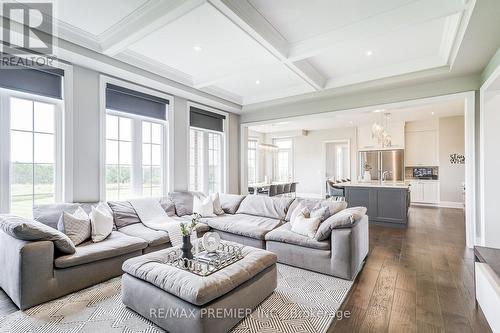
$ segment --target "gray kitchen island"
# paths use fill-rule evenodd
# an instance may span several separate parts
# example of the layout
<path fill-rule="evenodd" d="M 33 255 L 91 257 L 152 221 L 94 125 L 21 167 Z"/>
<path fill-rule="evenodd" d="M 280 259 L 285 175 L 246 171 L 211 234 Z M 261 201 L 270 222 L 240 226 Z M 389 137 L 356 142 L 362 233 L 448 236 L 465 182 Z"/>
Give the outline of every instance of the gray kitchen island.
<path fill-rule="evenodd" d="M 406 227 L 408 222 L 408 211 L 410 203 L 410 184 L 403 182 L 384 182 L 374 181 L 372 182 L 359 182 L 343 183 L 345 190 L 345 198 L 349 207 L 362 206 L 367 207 L 367 213 L 370 223 L 374 223 L 395 226 Z"/>

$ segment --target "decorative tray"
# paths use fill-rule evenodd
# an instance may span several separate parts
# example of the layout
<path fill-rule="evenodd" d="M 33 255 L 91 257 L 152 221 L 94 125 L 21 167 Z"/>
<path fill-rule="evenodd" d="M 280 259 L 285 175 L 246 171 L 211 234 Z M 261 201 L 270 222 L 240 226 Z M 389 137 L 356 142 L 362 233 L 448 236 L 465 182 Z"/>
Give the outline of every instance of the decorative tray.
<path fill-rule="evenodd" d="M 208 276 L 238 261 L 243 258 L 242 247 L 222 242 L 219 244 L 218 249 L 214 252 L 209 252 L 204 249 L 202 242 L 198 242 L 197 251 L 193 246 L 193 259 L 181 258 L 182 252 L 180 249 L 174 249 L 168 252 L 167 252 L 165 261 L 163 261 L 164 264 L 188 271 L 199 276 Z"/>

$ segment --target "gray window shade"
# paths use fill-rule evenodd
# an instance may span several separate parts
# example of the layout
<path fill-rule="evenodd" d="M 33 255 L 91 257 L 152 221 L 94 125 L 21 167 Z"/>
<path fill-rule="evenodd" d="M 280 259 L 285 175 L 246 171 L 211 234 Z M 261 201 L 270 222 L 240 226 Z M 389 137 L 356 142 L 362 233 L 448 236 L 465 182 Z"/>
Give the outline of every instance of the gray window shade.
<path fill-rule="evenodd" d="M 205 129 L 216 131 L 223 132 L 224 130 L 223 124 L 226 117 L 223 115 L 211 112 L 201 109 L 194 107 L 190 107 L 190 126 Z"/>
<path fill-rule="evenodd" d="M 9 68 L 0 68 L 0 87 L 13 90 L 30 93 L 53 98 L 62 99 L 62 79 L 64 75 L 64 71 L 56 68 L 50 69 L 46 68 L 42 69 L 38 69 L 13 65 L 10 65 Z"/>
<path fill-rule="evenodd" d="M 106 108 L 132 114 L 156 119 L 165 120 L 167 119 L 166 107 L 169 103 L 168 100 L 118 86 L 111 84 L 107 84 L 106 89 Z"/>

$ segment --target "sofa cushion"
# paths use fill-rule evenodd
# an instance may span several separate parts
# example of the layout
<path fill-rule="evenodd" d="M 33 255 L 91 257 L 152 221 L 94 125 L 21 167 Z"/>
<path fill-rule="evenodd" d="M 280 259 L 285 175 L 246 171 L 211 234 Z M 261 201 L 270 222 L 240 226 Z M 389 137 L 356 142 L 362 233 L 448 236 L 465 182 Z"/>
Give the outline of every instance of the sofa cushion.
<path fill-rule="evenodd" d="M 284 220 L 286 216 L 287 210 L 293 200 L 292 198 L 282 197 L 270 197 L 255 195 L 249 195 L 244 198 L 239 207 L 236 213 L 239 214 L 246 214 L 250 215 L 261 216 L 274 219 Z"/>
<path fill-rule="evenodd" d="M 348 227 L 352 226 L 355 222 L 362 219 L 365 215 L 367 211 L 367 207 L 352 207 L 343 210 L 333 215 L 322 223 L 320 225 L 315 235 L 315 239 L 320 241 L 329 238 L 333 229 L 339 228 Z"/>
<path fill-rule="evenodd" d="M 137 223 L 131 225 L 120 228 L 119 231 L 120 232 L 130 236 L 141 238 L 148 242 L 149 246 L 155 246 L 165 244 L 169 242 L 170 240 L 168 233 L 164 231 L 154 230 L 145 226 L 141 223 Z"/>
<path fill-rule="evenodd" d="M 160 204 L 161 206 L 167 214 L 169 216 L 174 216 L 176 213 L 175 209 L 175 205 L 173 201 L 168 197 L 161 197 L 160 199 L 159 197 Z"/>
<path fill-rule="evenodd" d="M 218 230 L 257 239 L 263 240 L 266 234 L 280 225 L 281 221 L 277 219 L 273 219 L 265 217 L 242 214 L 237 214 L 231 215 L 227 215 L 219 216 L 218 217 L 206 219 L 206 223 L 212 228 Z"/>
<path fill-rule="evenodd" d="M 78 245 L 90 238 L 91 234 L 91 224 L 90 219 L 87 213 L 79 206 L 76 211 L 72 214 L 64 211 L 59 219 L 58 226 L 58 230 L 62 232 L 68 236 L 76 247 Z"/>
<path fill-rule="evenodd" d="M 307 207 L 311 212 L 315 208 L 324 207 L 328 207 L 328 215 L 323 217 L 323 220 L 325 220 L 332 215 L 346 208 L 348 204 L 344 201 L 337 201 L 326 199 L 296 198 L 291 204 L 287 212 L 285 220 L 288 222 L 291 221 L 292 215 L 299 204 L 300 204 L 304 207 Z"/>
<path fill-rule="evenodd" d="M 245 195 L 225 194 L 220 193 L 222 194 L 219 195 L 221 205 L 224 212 L 228 214 L 235 214 L 239 207 L 242 201 L 245 197 Z"/>
<path fill-rule="evenodd" d="M 75 246 L 69 237 L 63 233 L 55 229 L 37 221 L 31 220 L 17 216 L 11 215 L 0 215 L 0 228 L 7 234 L 17 239 L 29 241 L 52 241 L 57 249 L 61 252 L 70 254 L 75 253 Z"/>
<path fill-rule="evenodd" d="M 267 241 L 273 241 L 285 243 L 292 244 L 304 247 L 317 249 L 322 250 L 330 250 L 331 246 L 330 241 L 319 241 L 313 238 L 301 235 L 292 231 L 291 228 L 291 223 L 286 223 L 278 228 L 266 234 L 265 239 Z"/>
<path fill-rule="evenodd" d="M 175 204 L 175 209 L 178 216 L 190 215 L 193 214 L 193 204 L 194 196 L 202 197 L 206 196 L 201 192 L 185 191 L 179 191 L 177 192 L 170 192 L 169 195 L 170 200 Z"/>
<path fill-rule="evenodd" d="M 135 210 L 132 206 L 130 202 L 126 201 L 108 201 L 107 204 L 111 209 L 115 224 L 118 229 L 129 225 L 141 222 Z"/>
<path fill-rule="evenodd" d="M 93 262 L 104 259 L 115 257 L 126 254 L 146 248 L 148 246 L 148 242 L 140 238 L 129 236 L 117 231 L 113 231 L 104 241 L 98 243 L 94 243 L 91 241 L 85 242 L 78 246 L 75 253 L 73 254 L 61 256 L 55 259 L 55 266 L 58 268 L 64 268 L 71 267 Z"/>
<path fill-rule="evenodd" d="M 89 215 L 91 211 L 91 208 L 97 205 L 99 203 L 95 202 L 96 203 L 66 203 L 44 204 L 34 205 L 33 210 L 33 219 L 39 222 L 49 226 L 57 230 L 57 225 L 61 216 L 63 212 L 67 212 L 71 214 L 75 212 L 78 207 L 82 207 L 84 211 Z"/>

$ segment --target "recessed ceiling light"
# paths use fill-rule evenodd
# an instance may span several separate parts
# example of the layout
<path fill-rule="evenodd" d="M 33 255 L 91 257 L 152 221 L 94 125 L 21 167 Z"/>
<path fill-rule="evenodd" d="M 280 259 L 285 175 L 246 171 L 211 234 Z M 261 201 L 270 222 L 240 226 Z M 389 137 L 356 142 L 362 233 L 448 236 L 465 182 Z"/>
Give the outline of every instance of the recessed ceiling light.
<path fill-rule="evenodd" d="M 431 115 L 435 115 L 435 112 L 433 111 L 432 110 Z"/>
<path fill-rule="evenodd" d="M 256 79 L 255 84 L 259 85 L 260 84 L 260 80 L 257 80 Z"/>
<path fill-rule="evenodd" d="M 368 50 L 365 52 L 366 56 L 370 56 L 373 55 L 373 51 L 372 50 Z"/>
<path fill-rule="evenodd" d="M 350 122 L 349 120 L 349 124 L 353 124 L 353 123 L 352 119 Z"/>
<path fill-rule="evenodd" d="M 377 109 L 372 112 L 376 113 L 380 113 L 385 111 L 385 109 Z"/>
<path fill-rule="evenodd" d="M 203 49 L 199 46 L 193 46 L 193 49 L 197 52 L 199 52 Z"/>

